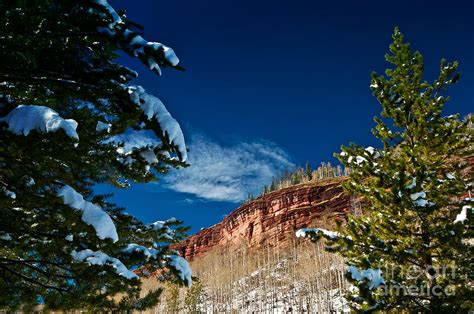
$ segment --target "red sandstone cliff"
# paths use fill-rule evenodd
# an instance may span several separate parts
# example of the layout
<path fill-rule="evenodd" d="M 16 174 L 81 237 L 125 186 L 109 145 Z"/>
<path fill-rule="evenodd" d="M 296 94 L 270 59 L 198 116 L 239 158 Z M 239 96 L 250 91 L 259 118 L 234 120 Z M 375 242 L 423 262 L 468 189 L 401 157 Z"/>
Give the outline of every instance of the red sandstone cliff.
<path fill-rule="evenodd" d="M 341 178 L 329 179 L 294 186 L 269 193 L 257 199 L 234 210 L 219 223 L 211 227 L 202 230 L 196 234 L 189 237 L 182 243 L 173 247 L 183 256 L 189 260 L 215 248 L 238 244 L 246 245 L 250 247 L 275 246 L 284 245 L 294 234 L 297 229 L 310 226 L 319 226 L 323 218 L 330 217 L 332 221 L 339 216 L 344 216 L 350 208 L 350 197 L 343 193 L 341 182 L 345 179 Z"/>
<path fill-rule="evenodd" d="M 345 177 L 327 179 L 310 183 L 297 185 L 269 193 L 257 199 L 234 210 L 219 223 L 187 238 L 183 243 L 173 246 L 182 256 L 189 260 L 213 249 L 236 245 L 246 245 L 253 248 L 268 246 L 284 246 L 293 237 L 296 230 L 304 227 L 321 226 L 333 222 L 335 218 L 343 216 L 348 212 L 351 204 L 350 197 L 344 193 L 341 184 Z M 463 173 L 467 176 L 471 174 L 474 163 L 474 155 L 466 158 L 469 165 Z M 464 197 L 471 197 L 470 193 Z"/>

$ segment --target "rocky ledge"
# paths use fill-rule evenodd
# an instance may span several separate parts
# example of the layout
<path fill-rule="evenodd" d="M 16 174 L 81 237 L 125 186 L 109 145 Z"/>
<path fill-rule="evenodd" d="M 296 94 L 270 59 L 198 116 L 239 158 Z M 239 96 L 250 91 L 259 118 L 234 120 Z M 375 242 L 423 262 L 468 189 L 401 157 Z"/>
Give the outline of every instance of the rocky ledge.
<path fill-rule="evenodd" d="M 305 227 L 322 226 L 333 223 L 337 219 L 344 218 L 351 207 L 351 198 L 344 193 L 341 184 L 345 180 L 344 176 L 339 178 L 328 179 L 297 185 L 268 193 L 249 203 L 241 206 L 229 214 L 219 223 L 211 227 L 202 230 L 196 234 L 189 237 L 182 243 L 173 247 L 182 256 L 189 260 L 216 248 L 237 245 L 244 245 L 250 248 L 259 248 L 268 246 L 275 247 L 286 246 L 294 236 L 295 230 Z"/>

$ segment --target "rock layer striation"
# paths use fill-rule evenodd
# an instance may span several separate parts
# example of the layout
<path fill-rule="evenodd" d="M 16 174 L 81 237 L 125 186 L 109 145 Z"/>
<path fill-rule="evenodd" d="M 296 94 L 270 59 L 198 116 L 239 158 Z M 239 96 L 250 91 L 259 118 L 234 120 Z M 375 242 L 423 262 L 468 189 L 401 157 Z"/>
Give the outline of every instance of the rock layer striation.
<path fill-rule="evenodd" d="M 341 184 L 345 177 L 340 178 L 328 179 L 297 185 L 268 193 L 255 200 L 241 206 L 233 211 L 220 222 L 189 237 L 183 242 L 173 247 L 182 256 L 189 260 L 216 248 L 237 245 L 243 245 L 250 248 L 273 247 L 286 246 L 294 236 L 296 230 L 304 227 L 325 226 L 333 224 L 336 219 L 343 219 L 351 207 L 351 198 L 343 192 Z"/>

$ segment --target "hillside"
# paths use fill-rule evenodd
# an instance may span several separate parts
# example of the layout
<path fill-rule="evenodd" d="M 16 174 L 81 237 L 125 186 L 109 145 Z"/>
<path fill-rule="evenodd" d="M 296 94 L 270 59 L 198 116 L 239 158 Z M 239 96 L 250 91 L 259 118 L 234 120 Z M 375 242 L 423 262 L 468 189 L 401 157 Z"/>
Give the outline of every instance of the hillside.
<path fill-rule="evenodd" d="M 180 289 L 176 286 L 166 286 L 162 302 L 152 313 L 185 312 L 230 312 L 285 313 L 289 312 L 324 313 L 348 310 L 343 297 L 348 288 L 345 276 L 344 260 L 336 254 L 329 253 L 324 250 L 324 243 L 314 244 L 305 239 L 296 238 L 295 231 L 300 228 L 318 226 L 333 228 L 336 219 L 344 219 L 346 214 L 354 208 L 354 201 L 343 192 L 341 184 L 346 177 L 339 177 L 300 184 L 270 192 L 234 210 L 219 223 L 211 227 L 202 230 L 174 248 L 183 256 L 190 260 L 193 273 L 200 280 L 190 289 Z M 157 284 L 155 278 L 144 278 L 145 287 L 156 290 Z"/>

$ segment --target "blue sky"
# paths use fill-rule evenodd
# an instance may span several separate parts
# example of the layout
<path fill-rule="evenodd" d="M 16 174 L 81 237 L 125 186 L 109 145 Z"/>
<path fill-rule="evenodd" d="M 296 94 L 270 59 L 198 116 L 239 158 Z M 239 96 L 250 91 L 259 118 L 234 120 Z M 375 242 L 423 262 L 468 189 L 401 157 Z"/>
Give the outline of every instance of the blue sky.
<path fill-rule="evenodd" d="M 174 216 L 192 227 L 192 232 L 214 224 L 238 205 L 238 201 L 248 192 L 257 192 L 277 171 L 308 161 L 315 167 L 322 161 L 336 162 L 332 155 L 343 144 L 354 142 L 363 145 L 377 145 L 369 132 L 374 124 L 372 119 L 381 109 L 368 88 L 371 71 L 383 72 L 387 65 L 384 60 L 394 26 L 398 25 L 408 41 L 425 56 L 426 79 L 432 79 L 437 73 L 440 58 L 460 61 L 461 81 L 448 93 L 453 99 L 447 104 L 446 113 L 472 113 L 472 89 L 474 85 L 474 1 L 323 1 L 216 1 L 166 1 L 120 0 L 111 2 L 115 8 L 126 8 L 129 18 L 144 25 L 146 39 L 161 42 L 172 47 L 187 70 L 183 72 L 167 70 L 159 78 L 137 61 L 123 56 L 122 62 L 138 71 L 137 83 L 160 98 L 182 126 L 189 147 L 192 166 L 184 171 L 174 171 L 159 184 L 135 185 L 125 190 L 115 190 L 114 200 L 146 223 Z M 112 189 L 100 186 L 100 193 Z"/>

